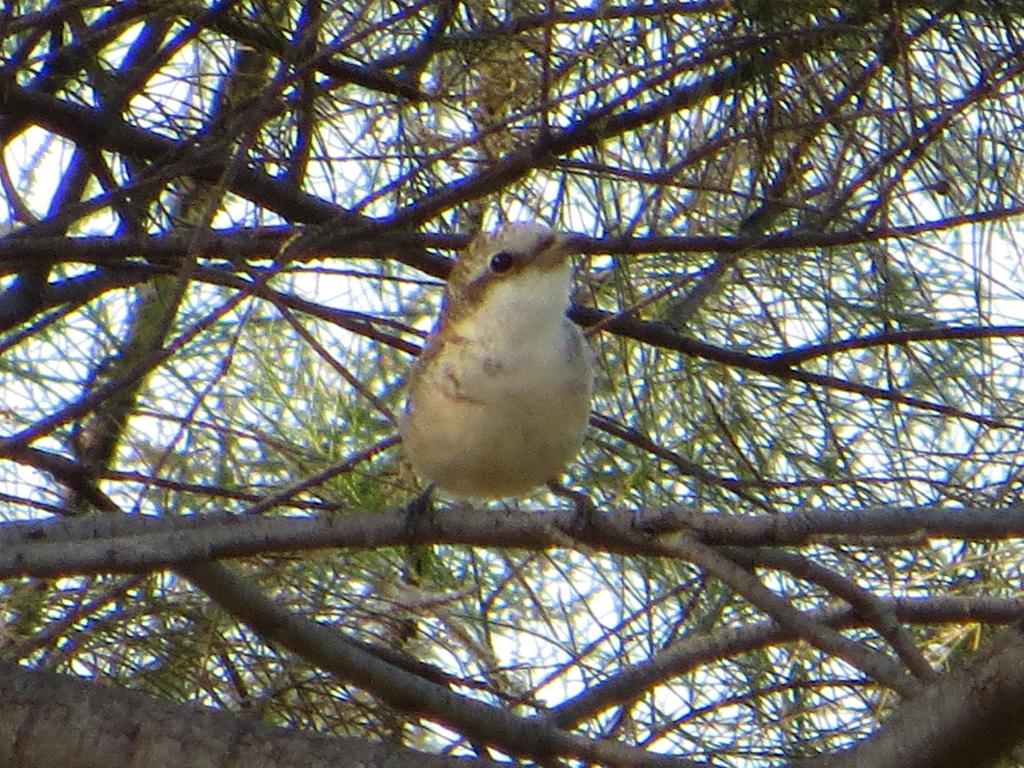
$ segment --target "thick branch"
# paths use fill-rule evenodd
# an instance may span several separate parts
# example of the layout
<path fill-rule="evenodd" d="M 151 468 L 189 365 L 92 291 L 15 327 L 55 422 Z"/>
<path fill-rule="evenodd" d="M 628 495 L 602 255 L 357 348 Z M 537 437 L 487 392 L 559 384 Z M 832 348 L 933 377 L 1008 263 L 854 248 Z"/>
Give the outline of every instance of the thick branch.
<path fill-rule="evenodd" d="M 387 546 L 440 543 L 539 550 L 579 543 L 582 547 L 628 555 L 657 555 L 661 551 L 656 537 L 646 542 L 637 529 L 667 534 L 681 529 L 706 544 L 760 547 L 801 545 L 831 537 L 841 541 L 906 544 L 923 542 L 929 537 L 989 540 L 1024 537 L 1024 506 L 997 508 L 963 508 L 925 507 L 809 510 L 787 515 L 734 516 L 711 514 L 681 508 L 652 512 L 638 518 L 632 512 L 602 512 L 600 527 L 580 527 L 573 509 L 538 510 L 526 515 L 502 511 L 454 509 L 440 510 L 411 530 L 403 509 L 391 514 L 348 512 L 312 518 L 287 518 L 234 515 L 164 519 L 112 516 L 42 522 L 0 524 L 0 578 L 24 576 L 49 577 L 74 574 L 149 571 L 207 559 L 243 557 L 274 552 L 334 548 L 369 549 Z"/>
<path fill-rule="evenodd" d="M 331 765 L 393 766 L 397 768 L 490 768 L 496 764 L 483 760 L 462 760 L 431 755 L 390 744 L 376 744 L 358 739 L 329 737 L 271 726 L 250 718 L 183 704 L 172 704 L 135 691 L 125 690 L 43 671 L 30 671 L 0 660 L 0 765 L 24 768 L 93 768 L 102 764 L 124 768 L 197 768 L 214 765 L 235 765 L 250 768 L 302 768 Z"/>
<path fill-rule="evenodd" d="M 991 765 L 1019 742 L 1024 734 L 1024 631 L 1019 623 L 1000 635 L 983 651 L 927 689 L 923 694 L 899 708 L 874 735 L 851 749 L 823 760 L 809 760 L 793 764 L 793 768 L 976 768 Z"/>

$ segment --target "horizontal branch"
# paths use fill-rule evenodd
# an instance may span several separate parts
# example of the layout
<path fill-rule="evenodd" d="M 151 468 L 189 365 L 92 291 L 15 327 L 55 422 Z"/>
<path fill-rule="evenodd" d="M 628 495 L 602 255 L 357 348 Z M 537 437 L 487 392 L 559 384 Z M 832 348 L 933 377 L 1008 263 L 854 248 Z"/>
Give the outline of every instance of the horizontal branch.
<path fill-rule="evenodd" d="M 177 266 L 186 253 L 197 257 L 264 260 L 277 257 L 283 244 L 296 233 L 293 227 L 270 227 L 217 229 L 204 232 L 80 237 L 27 237 L 16 231 L 0 239 L 0 264 L 20 260 L 32 261 L 45 257 L 66 262 L 140 258 L 159 263 L 169 261 Z M 643 255 L 667 253 L 719 254 L 798 250 L 851 246 L 904 238 L 1024 215 L 1024 205 L 987 209 L 900 226 L 857 228 L 838 231 L 786 231 L 755 237 L 724 235 L 665 235 L 589 237 L 569 234 L 573 247 L 578 253 L 596 255 Z M 457 251 L 469 245 L 470 235 L 375 228 L 356 240 L 348 228 L 338 227 L 336 233 L 321 237 L 322 251 L 297 255 L 300 260 L 320 259 L 332 256 L 394 258 L 437 277 L 446 277 L 450 263 L 441 257 L 423 263 L 402 258 L 409 248 Z M 803 361 L 795 356 L 791 362 Z"/>
<path fill-rule="evenodd" d="M 999 540 L 1024 537 L 1024 505 L 998 507 L 956 506 L 900 506 L 869 507 L 857 509 L 841 508 L 808 509 L 793 513 L 740 516 L 706 513 L 690 508 L 677 507 L 648 512 L 637 524 L 653 533 L 685 531 L 708 544 L 743 546 L 797 546 L 830 539 L 855 542 L 868 540 L 875 545 L 889 543 L 906 544 L 936 538 L 971 540 Z"/>
<path fill-rule="evenodd" d="M 574 510 L 552 509 L 521 513 L 487 510 L 446 509 L 411 527 L 404 509 L 389 513 L 344 512 L 313 518 L 250 517 L 229 515 L 167 519 L 108 516 L 38 522 L 17 522 L 0 524 L 0 578 L 151 571 L 203 560 L 244 557 L 275 552 L 337 548 L 362 549 L 415 544 L 444 544 L 536 550 L 572 546 L 630 555 L 656 555 L 661 551 L 656 537 L 682 530 L 705 544 L 751 547 L 804 545 L 832 537 L 844 541 L 869 541 L 873 544 L 921 542 L 931 537 L 986 540 L 1024 537 L 1024 506 L 998 508 L 892 507 L 808 510 L 796 513 L 741 516 L 702 513 L 690 508 L 660 509 L 637 516 L 629 511 L 601 512 L 597 525 L 582 526 Z"/>

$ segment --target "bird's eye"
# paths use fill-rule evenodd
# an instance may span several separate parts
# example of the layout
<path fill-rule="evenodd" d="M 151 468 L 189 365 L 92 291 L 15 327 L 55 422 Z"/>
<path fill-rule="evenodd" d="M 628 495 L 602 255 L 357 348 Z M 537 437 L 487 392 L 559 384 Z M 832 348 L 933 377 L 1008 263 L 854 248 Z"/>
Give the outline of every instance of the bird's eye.
<path fill-rule="evenodd" d="M 490 263 L 490 268 L 493 273 L 502 273 L 506 272 L 514 266 L 515 260 L 514 255 L 507 251 L 500 251 L 492 256 Z"/>

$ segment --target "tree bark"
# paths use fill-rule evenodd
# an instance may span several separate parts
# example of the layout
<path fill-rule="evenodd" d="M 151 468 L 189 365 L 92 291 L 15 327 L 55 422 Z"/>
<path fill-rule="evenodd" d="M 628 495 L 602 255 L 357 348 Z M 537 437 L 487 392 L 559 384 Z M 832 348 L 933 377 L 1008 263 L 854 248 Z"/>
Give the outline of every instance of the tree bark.
<path fill-rule="evenodd" d="M 983 768 L 994 764 L 1024 738 L 1024 622 L 1019 622 L 995 637 L 988 647 L 899 707 L 875 734 L 848 750 L 826 757 L 794 763 L 791 768 L 965 768 Z"/>
<path fill-rule="evenodd" d="M 95 768 L 102 765 L 124 768 L 211 768 L 230 765 L 236 768 L 309 768 L 349 766 L 388 766 L 392 768 L 489 768 L 497 765 L 489 761 L 439 757 L 388 744 L 374 744 L 359 739 L 322 736 L 278 728 L 244 716 L 164 702 L 144 694 L 47 672 L 28 670 L 0 660 L 0 765 L 10 768 Z"/>

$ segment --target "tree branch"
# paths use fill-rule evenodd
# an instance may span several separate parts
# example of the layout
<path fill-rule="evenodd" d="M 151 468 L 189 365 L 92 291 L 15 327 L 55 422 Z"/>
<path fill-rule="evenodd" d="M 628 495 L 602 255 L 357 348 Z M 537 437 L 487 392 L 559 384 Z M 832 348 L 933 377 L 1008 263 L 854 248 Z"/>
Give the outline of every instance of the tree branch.
<path fill-rule="evenodd" d="M 0 764 L 25 768 L 92 768 L 99 765 L 116 765 L 120 768 L 196 768 L 213 765 L 235 765 L 250 768 L 307 768 L 314 765 L 394 766 L 398 768 L 496 768 L 499 764 L 484 760 L 458 759 L 427 754 L 391 744 L 379 744 L 355 738 L 327 737 L 273 726 L 248 717 L 198 707 L 194 704 L 171 704 L 136 691 L 126 690 L 51 672 L 24 669 L 0 659 Z"/>
<path fill-rule="evenodd" d="M 649 752 L 619 743 L 593 740 L 558 729 L 539 718 L 518 717 L 507 710 L 456 694 L 447 688 L 392 665 L 348 640 L 338 631 L 307 619 L 280 606 L 226 566 L 214 561 L 181 567 L 180 572 L 238 619 L 251 627 L 263 640 L 280 643 L 305 659 L 364 689 L 383 701 L 404 711 L 417 714 L 450 727 L 477 742 L 494 745 L 512 754 L 544 759 L 559 756 L 577 758 L 625 768 L 705 768 L 708 764 Z"/>
<path fill-rule="evenodd" d="M 199 560 L 243 557 L 274 552 L 336 548 L 367 549 L 389 546 L 445 543 L 485 547 L 539 550 L 572 545 L 620 554 L 659 555 L 659 536 L 682 530 L 704 544 L 748 547 L 793 546 L 834 538 L 835 542 L 908 545 L 934 538 L 977 540 L 1010 539 L 1024 536 L 1024 506 L 996 508 L 965 508 L 927 507 L 806 510 L 791 514 L 736 516 L 704 513 L 690 509 L 655 510 L 639 517 L 629 511 L 602 511 L 599 527 L 580 526 L 574 509 L 535 510 L 528 514 L 493 510 L 442 509 L 410 529 L 404 508 L 391 513 L 361 513 L 353 510 L 310 518 L 258 517 L 256 513 L 163 519 L 114 516 L 0 524 L 0 578 L 23 576 L 49 577 L 73 574 L 150 571 Z M 59 459 L 32 465 L 61 475 L 69 483 L 75 482 L 76 471 Z M 251 509 L 263 512 L 290 497 L 290 491 L 265 498 Z M 345 470 L 348 464 L 324 470 L 333 475 Z M 312 486 L 308 481 L 297 484 L 292 493 Z M 656 537 L 637 536 L 638 531 L 647 531 Z"/>

